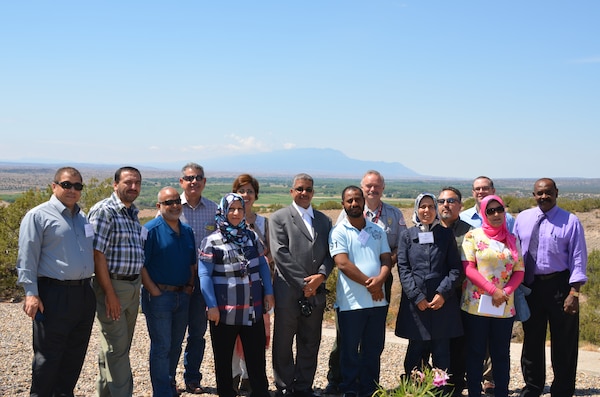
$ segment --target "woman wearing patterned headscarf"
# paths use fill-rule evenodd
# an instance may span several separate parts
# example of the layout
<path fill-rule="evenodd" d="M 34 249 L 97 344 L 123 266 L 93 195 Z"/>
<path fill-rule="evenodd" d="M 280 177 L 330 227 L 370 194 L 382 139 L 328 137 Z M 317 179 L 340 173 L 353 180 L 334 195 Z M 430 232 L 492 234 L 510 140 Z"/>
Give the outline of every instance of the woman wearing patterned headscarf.
<path fill-rule="evenodd" d="M 450 365 L 449 338 L 462 335 L 459 305 L 454 289 L 461 273 L 460 258 L 452 230 L 440 226 L 435 196 L 429 193 L 422 193 L 417 197 L 412 221 L 415 225 L 401 233 L 398 249 L 398 270 L 402 287 L 402 293 L 399 313 L 397 318 L 395 334 L 400 337 L 410 339 L 404 363 L 405 374 L 410 374 L 414 368 L 422 369 L 427 364 L 431 355 L 434 367 L 446 370 Z"/>
<path fill-rule="evenodd" d="M 480 211 L 482 218 L 482 226 L 469 232 L 465 236 L 462 247 L 463 255 L 462 261 L 467 279 L 463 290 L 461 307 L 464 312 L 465 335 L 468 341 L 467 361 L 466 365 L 469 396 L 480 396 L 483 362 L 488 345 L 492 363 L 496 397 L 507 397 L 510 377 L 510 342 L 515 312 L 514 301 L 514 291 L 523 280 L 524 272 L 523 261 L 516 238 L 507 230 L 504 204 L 500 196 L 490 195 L 483 199 L 480 205 Z"/>
<path fill-rule="evenodd" d="M 265 348 L 266 339 L 263 318 L 263 312 L 270 310 L 274 305 L 273 291 L 269 267 L 263 255 L 264 249 L 256 234 L 246 227 L 244 205 L 244 200 L 239 194 L 229 193 L 221 199 L 215 218 L 217 230 L 202 241 L 199 262 L 199 274 L 202 292 L 208 308 L 207 316 L 210 323 L 211 338 L 214 356 L 218 395 L 222 397 L 235 397 L 236 393 L 232 386 L 232 356 L 237 336 L 241 338 L 246 359 L 253 396 L 269 397 L 268 383 L 266 375 Z"/>

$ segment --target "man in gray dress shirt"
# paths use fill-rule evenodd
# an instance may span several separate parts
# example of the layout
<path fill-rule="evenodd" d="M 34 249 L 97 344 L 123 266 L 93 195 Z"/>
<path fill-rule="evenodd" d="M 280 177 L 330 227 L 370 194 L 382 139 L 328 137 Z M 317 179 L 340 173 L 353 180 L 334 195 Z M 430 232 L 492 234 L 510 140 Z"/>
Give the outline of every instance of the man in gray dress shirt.
<path fill-rule="evenodd" d="M 33 345 L 34 355 L 32 369 L 31 396 L 72 395 L 80 374 L 86 353 L 93 323 L 96 304 L 95 296 L 91 286 L 91 277 L 94 271 L 93 244 L 94 234 L 78 204 L 83 186 L 81 173 L 73 167 L 63 167 L 56 172 L 52 186 L 53 193 L 50 200 L 30 210 L 21 221 L 19 240 L 19 250 L 17 260 L 18 282 L 25 290 L 24 312 L 33 319 Z"/>

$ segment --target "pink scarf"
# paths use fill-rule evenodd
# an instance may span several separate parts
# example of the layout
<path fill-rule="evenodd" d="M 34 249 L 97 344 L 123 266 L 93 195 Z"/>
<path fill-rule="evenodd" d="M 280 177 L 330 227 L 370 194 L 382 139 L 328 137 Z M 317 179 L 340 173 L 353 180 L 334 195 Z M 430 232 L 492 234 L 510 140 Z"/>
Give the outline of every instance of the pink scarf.
<path fill-rule="evenodd" d="M 505 204 L 499 196 L 493 195 L 489 195 L 483 199 L 480 205 L 480 214 L 482 218 L 482 228 L 486 236 L 491 239 L 504 243 L 508 247 L 512 254 L 515 261 L 518 260 L 519 255 L 516 246 L 516 237 L 510 233 L 507 228 L 505 219 L 501 226 L 495 227 L 490 224 L 487 217 L 486 209 L 490 201 L 496 201 L 506 208 Z"/>

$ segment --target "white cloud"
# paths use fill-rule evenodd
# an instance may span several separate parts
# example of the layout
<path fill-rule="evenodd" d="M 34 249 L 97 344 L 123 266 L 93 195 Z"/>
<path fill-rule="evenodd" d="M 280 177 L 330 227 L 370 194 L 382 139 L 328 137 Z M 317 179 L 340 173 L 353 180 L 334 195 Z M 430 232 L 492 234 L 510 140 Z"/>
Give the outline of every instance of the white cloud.
<path fill-rule="evenodd" d="M 295 143 L 287 142 L 283 144 L 284 149 L 292 149 L 296 147 L 297 145 Z"/>

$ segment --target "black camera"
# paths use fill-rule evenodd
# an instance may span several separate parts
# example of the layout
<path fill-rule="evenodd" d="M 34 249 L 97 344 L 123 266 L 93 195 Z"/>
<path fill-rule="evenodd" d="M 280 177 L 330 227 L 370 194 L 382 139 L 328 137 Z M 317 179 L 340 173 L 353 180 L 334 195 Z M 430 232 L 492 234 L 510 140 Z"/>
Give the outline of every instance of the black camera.
<path fill-rule="evenodd" d="M 312 313 L 313 309 L 313 307 L 306 297 L 301 297 L 298 301 L 300 309 L 302 316 L 306 317 L 310 317 Z"/>

